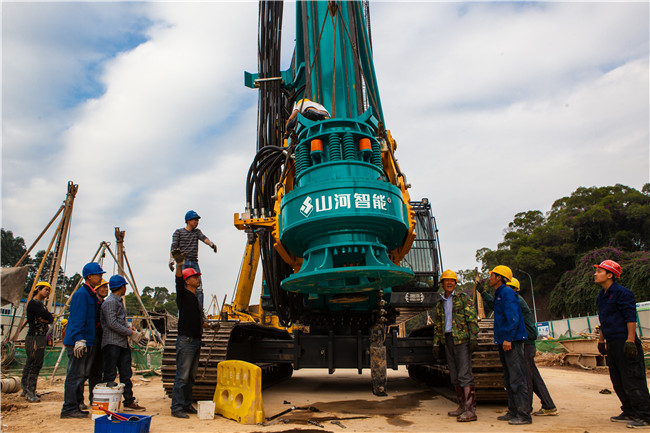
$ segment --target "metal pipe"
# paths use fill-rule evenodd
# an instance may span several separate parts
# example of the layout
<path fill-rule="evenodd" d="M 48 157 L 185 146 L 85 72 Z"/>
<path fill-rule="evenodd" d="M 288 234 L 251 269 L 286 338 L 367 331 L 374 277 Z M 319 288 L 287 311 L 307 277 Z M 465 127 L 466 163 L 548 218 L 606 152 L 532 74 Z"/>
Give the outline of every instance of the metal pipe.
<path fill-rule="evenodd" d="M 533 308 L 535 323 L 537 323 L 537 317 L 535 303 L 534 295 L 534 291 L 531 274 L 529 274 L 525 271 L 521 269 L 517 270 L 527 275 L 529 278 L 531 289 L 531 293 Z"/>

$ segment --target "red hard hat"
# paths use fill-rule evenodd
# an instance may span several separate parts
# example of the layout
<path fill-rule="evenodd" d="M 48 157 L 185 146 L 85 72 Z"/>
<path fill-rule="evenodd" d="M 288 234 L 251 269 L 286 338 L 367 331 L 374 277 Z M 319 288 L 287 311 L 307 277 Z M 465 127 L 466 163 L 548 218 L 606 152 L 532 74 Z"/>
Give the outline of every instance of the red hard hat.
<path fill-rule="evenodd" d="M 183 279 L 185 280 L 190 277 L 193 276 L 201 276 L 201 273 L 198 272 L 192 268 L 187 268 L 182 271 L 182 272 Z"/>
<path fill-rule="evenodd" d="M 598 265 L 594 265 L 594 267 L 599 268 L 601 268 L 613 274 L 618 278 L 620 278 L 620 277 L 622 270 L 621 266 L 616 262 L 611 260 L 604 260 L 603 262 Z"/>

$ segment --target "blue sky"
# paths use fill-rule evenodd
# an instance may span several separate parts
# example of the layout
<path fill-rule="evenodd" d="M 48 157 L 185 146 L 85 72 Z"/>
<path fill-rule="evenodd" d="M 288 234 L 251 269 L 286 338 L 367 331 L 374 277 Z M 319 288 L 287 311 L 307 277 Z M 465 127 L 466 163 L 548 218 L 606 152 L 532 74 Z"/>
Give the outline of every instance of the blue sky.
<path fill-rule="evenodd" d="M 183 213 L 192 208 L 203 217 L 199 227 L 220 246 L 217 256 L 205 246 L 199 250 L 206 291 L 222 299 L 233 292 L 246 237 L 232 226 L 233 213 L 244 211 L 244 178 L 255 150 L 257 94 L 243 86 L 243 71 L 257 71 L 257 6 L 256 2 L 62 3 L 2 2 L 2 226 L 31 243 L 60 206 L 69 180 L 79 183 L 66 266 L 68 276 L 80 270 L 104 239 L 114 244 L 114 226 L 126 231 L 126 248 L 138 286 L 174 286 L 167 263 L 172 231 L 183 225 Z M 411 185 L 412 198 L 429 197 L 437 218 L 444 265 L 455 270 L 475 267 L 474 252 L 481 247 L 495 248 L 516 212 L 538 209 L 546 213 L 554 200 L 571 194 L 577 187 L 623 184 L 640 189 L 649 179 L 649 3 L 499 3 L 371 2 L 371 17 L 375 66 L 387 125 L 398 142 L 397 158 Z M 293 47 L 294 5 L 286 2 L 283 36 L 283 68 L 287 68 Z M 45 239 L 36 249 L 47 248 Z M 114 265 L 105 263 L 110 274 Z"/>

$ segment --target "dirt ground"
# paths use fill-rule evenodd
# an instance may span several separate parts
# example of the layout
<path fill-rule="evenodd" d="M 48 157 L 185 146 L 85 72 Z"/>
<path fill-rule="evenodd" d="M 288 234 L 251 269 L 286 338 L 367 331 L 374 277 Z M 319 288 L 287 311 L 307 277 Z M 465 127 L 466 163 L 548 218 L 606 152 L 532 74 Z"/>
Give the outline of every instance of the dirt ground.
<path fill-rule="evenodd" d="M 456 404 L 436 393 L 424 385 L 410 379 L 405 369 L 388 372 L 388 397 L 375 397 L 370 390 L 369 372 L 359 375 L 353 370 L 337 370 L 332 376 L 321 370 L 300 370 L 295 372 L 292 378 L 263 391 L 263 400 L 266 417 L 270 417 L 292 406 L 314 406 L 321 412 L 294 411 L 277 418 L 288 422 L 279 422 L 269 426 L 245 425 L 217 416 L 212 420 L 200 420 L 195 414 L 188 420 L 173 418 L 170 414 L 170 399 L 164 394 L 160 377 L 145 378 L 134 376 L 134 392 L 140 404 L 147 407 L 146 415 L 153 415 L 150 432 L 403 432 L 431 432 L 440 431 L 463 432 L 569 432 L 584 433 L 628 431 L 625 424 L 610 422 L 608 417 L 619 414 L 619 402 L 615 394 L 600 394 L 601 389 L 612 389 L 609 377 L 604 371 L 586 371 L 571 367 L 539 367 L 559 411 L 559 415 L 554 417 L 533 417 L 533 425 L 511 426 L 495 419 L 505 411 L 502 405 L 478 404 L 478 422 L 458 423 L 445 413 L 456 408 Z M 59 416 L 63 397 L 63 379 L 57 379 L 52 387 L 48 380 L 40 379 L 37 391 L 44 393 L 41 403 L 30 404 L 18 394 L 2 394 L 1 411 L 2 432 L 94 432 L 94 423 L 90 418 L 81 420 L 61 420 Z M 535 397 L 534 408 L 539 410 L 539 400 Z M 309 424 L 308 420 L 314 421 L 324 427 Z"/>

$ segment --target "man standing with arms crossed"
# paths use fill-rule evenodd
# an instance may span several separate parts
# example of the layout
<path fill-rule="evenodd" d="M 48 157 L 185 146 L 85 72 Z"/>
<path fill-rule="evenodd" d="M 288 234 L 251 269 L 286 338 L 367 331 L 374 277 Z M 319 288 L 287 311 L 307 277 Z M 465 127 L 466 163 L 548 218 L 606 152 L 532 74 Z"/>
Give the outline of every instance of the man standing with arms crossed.
<path fill-rule="evenodd" d="M 495 342 L 499 347 L 500 358 L 503 366 L 504 374 L 504 382 L 508 395 L 508 411 L 505 415 L 499 416 L 498 420 L 507 421 L 513 425 L 532 424 L 531 414 L 532 408 L 528 400 L 527 382 L 523 343 L 526 339 L 526 330 L 518 297 L 512 288 L 506 285 L 512 278 L 512 271 L 508 266 L 498 265 L 490 273 L 487 284 L 496 289 L 494 297 L 494 336 Z"/>
<path fill-rule="evenodd" d="M 620 277 L 622 269 L 618 263 L 611 260 L 606 260 L 595 266 L 594 282 L 602 287 L 597 297 L 600 326 L 598 349 L 603 355 L 607 354 L 607 362 L 613 387 L 621 403 L 622 414 L 609 418 L 613 422 L 626 422 L 628 428 L 650 428 L 650 397 L 647 385 L 643 348 L 636 332 L 636 303 L 634 294 L 628 289 L 617 283 L 616 279 Z"/>
<path fill-rule="evenodd" d="M 206 236 L 202 232 L 198 227 L 200 217 L 194 210 L 190 210 L 185 215 L 186 226 L 178 229 L 174 232 L 172 238 L 171 251 L 178 249 L 183 253 L 185 260 L 181 264 L 182 269 L 193 268 L 199 276 L 201 273 L 198 262 L 198 241 L 200 240 L 213 249 L 214 253 L 217 253 L 217 246 Z M 199 301 L 202 312 L 204 299 L 203 289 L 199 277 L 199 285 L 196 291 L 196 295 Z M 169 268 L 174 272 L 174 257 L 170 254 Z"/>
<path fill-rule="evenodd" d="M 181 250 L 175 249 L 171 253 L 176 263 L 175 281 L 176 289 L 176 300 L 178 307 L 178 335 L 176 343 L 176 373 L 172 393 L 171 415 L 178 418 L 189 418 L 189 414 L 198 413 L 192 405 L 192 390 L 198 367 L 203 327 L 207 327 L 207 323 L 203 321 L 201 308 L 196 294 L 200 281 L 200 274 L 192 268 L 181 269 L 185 258 Z"/>
<path fill-rule="evenodd" d="M 449 416 L 457 417 L 458 422 L 476 421 L 476 397 L 471 360 L 472 354 L 478 347 L 477 337 L 479 330 L 476 312 L 470 298 L 464 293 L 455 291 L 457 280 L 456 274 L 450 270 L 445 270 L 440 277 L 444 293 L 436 306 L 436 315 L 434 325 L 434 347 L 439 352 L 442 343 L 444 348 L 450 373 L 451 382 L 455 387 L 459 404 L 458 408 L 454 411 L 448 412 Z M 443 355 L 437 352 L 438 356 Z"/>
<path fill-rule="evenodd" d="M 33 297 L 27 306 L 26 315 L 29 328 L 28 332 L 25 338 L 25 352 L 27 356 L 21 382 L 24 394 L 29 402 L 40 402 L 40 399 L 36 393 L 36 389 L 39 373 L 42 367 L 44 361 L 45 349 L 47 342 L 47 333 L 49 326 L 53 321 L 53 317 L 42 302 L 49 297 L 51 286 L 49 283 L 43 281 L 35 284 Z"/>
<path fill-rule="evenodd" d="M 70 312 L 64 342 L 69 360 L 64 389 L 64 403 L 60 414 L 61 418 L 87 418 L 90 412 L 79 409 L 83 401 L 83 385 L 87 371 L 89 361 L 88 348 L 92 348 L 95 344 L 95 330 L 99 326 L 100 312 L 100 305 L 94 289 L 101 282 L 104 271 L 98 263 L 90 262 L 83 267 L 82 275 L 86 282 L 72 295 L 70 302 Z"/>

